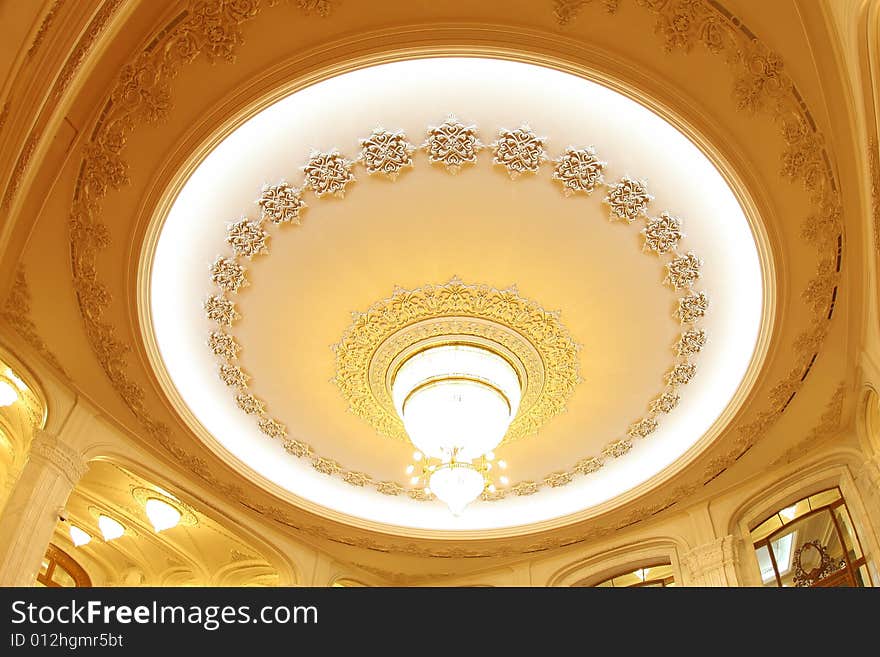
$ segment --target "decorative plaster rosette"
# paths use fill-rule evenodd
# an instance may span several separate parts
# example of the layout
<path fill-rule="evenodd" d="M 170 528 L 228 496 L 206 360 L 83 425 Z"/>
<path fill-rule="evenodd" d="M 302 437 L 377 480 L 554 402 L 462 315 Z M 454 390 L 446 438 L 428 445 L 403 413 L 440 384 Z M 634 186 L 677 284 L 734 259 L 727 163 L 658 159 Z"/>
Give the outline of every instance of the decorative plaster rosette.
<path fill-rule="evenodd" d="M 389 374 L 391 361 L 421 340 L 458 334 L 489 341 L 510 353 L 525 382 L 523 400 L 504 442 L 531 435 L 562 410 L 578 381 L 578 346 L 560 322 L 558 315 L 519 295 L 515 287 L 503 290 L 452 280 L 407 291 L 400 288 L 362 313 L 353 313 L 353 321 L 335 348 L 337 370 L 335 380 L 353 412 L 385 436 L 409 440 L 391 402 Z M 241 218 L 227 226 L 226 240 L 233 253 L 217 258 L 209 274 L 218 291 L 203 302 L 207 318 L 218 325 L 208 336 L 208 346 L 220 360 L 219 376 L 233 391 L 233 399 L 244 413 L 255 416 L 261 433 L 284 440 L 285 451 L 296 457 L 309 459 L 316 470 L 357 487 L 369 486 L 386 495 L 407 495 L 418 502 L 433 499 L 424 489 L 407 487 L 392 481 L 379 481 L 316 453 L 308 443 L 287 436 L 285 424 L 271 415 L 264 402 L 249 391 L 251 377 L 235 362 L 242 347 L 228 331 L 240 317 L 233 298 L 248 283 L 245 264 L 254 257 L 269 254 L 270 231 L 298 222 L 309 190 L 315 197 L 343 196 L 346 186 L 357 180 L 356 167 L 363 167 L 368 175 L 380 174 L 394 180 L 404 168 L 415 166 L 412 155 L 417 150 L 426 151 L 429 163 L 443 164 L 448 173 L 457 173 L 463 164 L 474 164 L 482 147 L 476 128 L 451 118 L 439 126 L 428 128 L 425 142 L 417 149 L 401 133 L 377 128 L 360 141 L 361 153 L 351 161 L 338 151 L 314 152 L 303 168 L 304 183 L 297 188 L 284 181 L 263 187 L 257 219 Z M 684 237 L 681 220 L 664 211 L 652 217 L 649 206 L 653 199 L 645 181 L 627 176 L 609 184 L 602 178 L 608 163 L 599 159 L 594 148 L 567 147 L 553 162 L 552 180 L 560 182 L 562 193 L 589 195 L 599 187 L 605 187 L 609 218 L 628 226 L 642 219 L 643 251 L 660 259 L 665 273 L 663 284 L 679 295 L 672 316 L 682 324 L 682 333 L 671 349 L 673 358 L 664 378 L 665 385 L 646 404 L 646 412 L 605 445 L 598 455 L 583 456 L 569 470 L 552 472 L 537 481 L 523 481 L 483 494 L 483 501 L 498 501 L 509 495 L 523 496 L 569 484 L 577 474 L 586 476 L 600 469 L 607 460 L 624 457 L 636 442 L 657 432 L 662 416 L 675 411 L 683 388 L 697 375 L 697 365 L 691 360 L 706 344 L 706 333 L 697 326 L 710 307 L 706 293 L 692 289 L 701 276 L 702 260 L 692 252 L 679 253 L 679 243 Z M 501 129 L 492 147 L 494 164 L 503 166 L 512 179 L 523 173 L 537 174 L 548 156 L 544 148 L 546 140 L 524 125 L 513 130 Z"/>
<path fill-rule="evenodd" d="M 549 419 L 565 409 L 566 402 L 578 382 L 578 346 L 559 320 L 559 314 L 546 310 L 535 302 L 521 297 L 515 287 L 502 290 L 483 285 L 469 285 L 454 277 L 445 284 L 425 286 L 411 290 L 396 288 L 391 297 L 376 303 L 363 313 L 355 313 L 340 342 L 334 346 L 336 357 L 336 375 L 334 380 L 349 404 L 349 410 L 369 423 L 382 435 L 409 442 L 392 400 L 390 376 L 403 359 L 433 338 L 443 338 L 447 341 L 486 344 L 494 351 L 504 350 L 506 358 L 515 368 L 524 387 L 518 413 L 508 430 L 503 442 L 535 434 Z"/>

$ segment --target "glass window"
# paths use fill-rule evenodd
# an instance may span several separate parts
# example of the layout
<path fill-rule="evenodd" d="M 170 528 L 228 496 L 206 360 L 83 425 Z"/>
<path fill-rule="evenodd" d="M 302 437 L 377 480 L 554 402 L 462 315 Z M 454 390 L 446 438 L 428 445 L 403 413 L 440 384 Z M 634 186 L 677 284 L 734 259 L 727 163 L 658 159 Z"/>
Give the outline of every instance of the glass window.
<path fill-rule="evenodd" d="M 775 587 L 796 587 L 871 586 L 862 552 L 847 509 L 839 490 L 835 488 L 817 493 L 781 509 L 769 518 L 758 524 L 751 532 L 763 585 Z"/>
<path fill-rule="evenodd" d="M 74 560 L 71 556 L 56 546 L 50 543 L 42 563 L 40 572 L 38 575 L 36 585 L 43 587 L 91 587 L 91 579 L 79 563 Z"/>
<path fill-rule="evenodd" d="M 652 565 L 648 565 L 624 572 L 592 586 L 599 587 L 663 587 L 676 586 L 671 564 L 667 562 Z"/>

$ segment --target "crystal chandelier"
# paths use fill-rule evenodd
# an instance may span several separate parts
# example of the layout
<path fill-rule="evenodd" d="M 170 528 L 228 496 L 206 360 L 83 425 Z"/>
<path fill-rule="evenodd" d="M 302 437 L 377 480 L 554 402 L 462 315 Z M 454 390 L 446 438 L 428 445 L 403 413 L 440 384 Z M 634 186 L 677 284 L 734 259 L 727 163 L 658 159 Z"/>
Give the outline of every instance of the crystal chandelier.
<path fill-rule="evenodd" d="M 492 485 L 486 475 L 492 467 L 493 451 L 501 442 L 519 407 L 522 391 L 521 383 L 516 371 L 504 357 L 484 347 L 465 344 L 445 344 L 426 348 L 411 356 L 400 365 L 393 378 L 391 390 L 396 410 L 412 443 L 418 450 L 419 459 L 424 455 L 423 472 L 431 492 L 447 504 L 455 516 Z"/>

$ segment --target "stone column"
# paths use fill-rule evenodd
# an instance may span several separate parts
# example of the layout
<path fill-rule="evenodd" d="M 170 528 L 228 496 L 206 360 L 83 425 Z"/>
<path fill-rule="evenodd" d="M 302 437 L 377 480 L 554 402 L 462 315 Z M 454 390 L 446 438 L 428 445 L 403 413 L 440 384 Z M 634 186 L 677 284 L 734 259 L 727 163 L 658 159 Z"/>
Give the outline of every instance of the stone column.
<path fill-rule="evenodd" d="M 876 456 L 865 461 L 855 474 L 855 481 L 870 520 L 876 533 L 880 536 L 880 456 Z"/>
<path fill-rule="evenodd" d="M 729 535 L 711 541 L 686 552 L 681 558 L 681 564 L 686 576 L 686 582 L 687 586 L 710 587 L 735 587 L 739 585 L 736 570 L 736 566 L 738 559 L 736 547 L 736 537 Z"/>
<path fill-rule="evenodd" d="M 80 453 L 59 440 L 56 436 L 46 430 L 38 430 L 31 444 L 29 458 L 22 471 L 0 519 L 0 586 L 32 586 L 40 568 L 41 562 L 58 520 L 59 511 L 63 508 L 72 490 L 87 470 L 88 464 Z"/>

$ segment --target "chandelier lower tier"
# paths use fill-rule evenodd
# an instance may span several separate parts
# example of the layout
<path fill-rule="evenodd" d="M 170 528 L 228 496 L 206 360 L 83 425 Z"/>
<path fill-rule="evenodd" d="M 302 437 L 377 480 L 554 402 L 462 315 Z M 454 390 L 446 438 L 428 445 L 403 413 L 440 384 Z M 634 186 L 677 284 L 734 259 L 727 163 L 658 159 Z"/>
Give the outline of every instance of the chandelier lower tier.
<path fill-rule="evenodd" d="M 465 344 L 445 344 L 424 349 L 405 359 L 393 376 L 391 390 L 396 410 L 412 443 L 427 459 L 424 467 L 430 490 L 456 514 L 480 495 L 489 484 L 484 474 L 489 460 L 485 457 L 500 444 L 518 410 L 522 394 L 522 384 L 515 368 L 501 355 L 485 347 Z"/>

